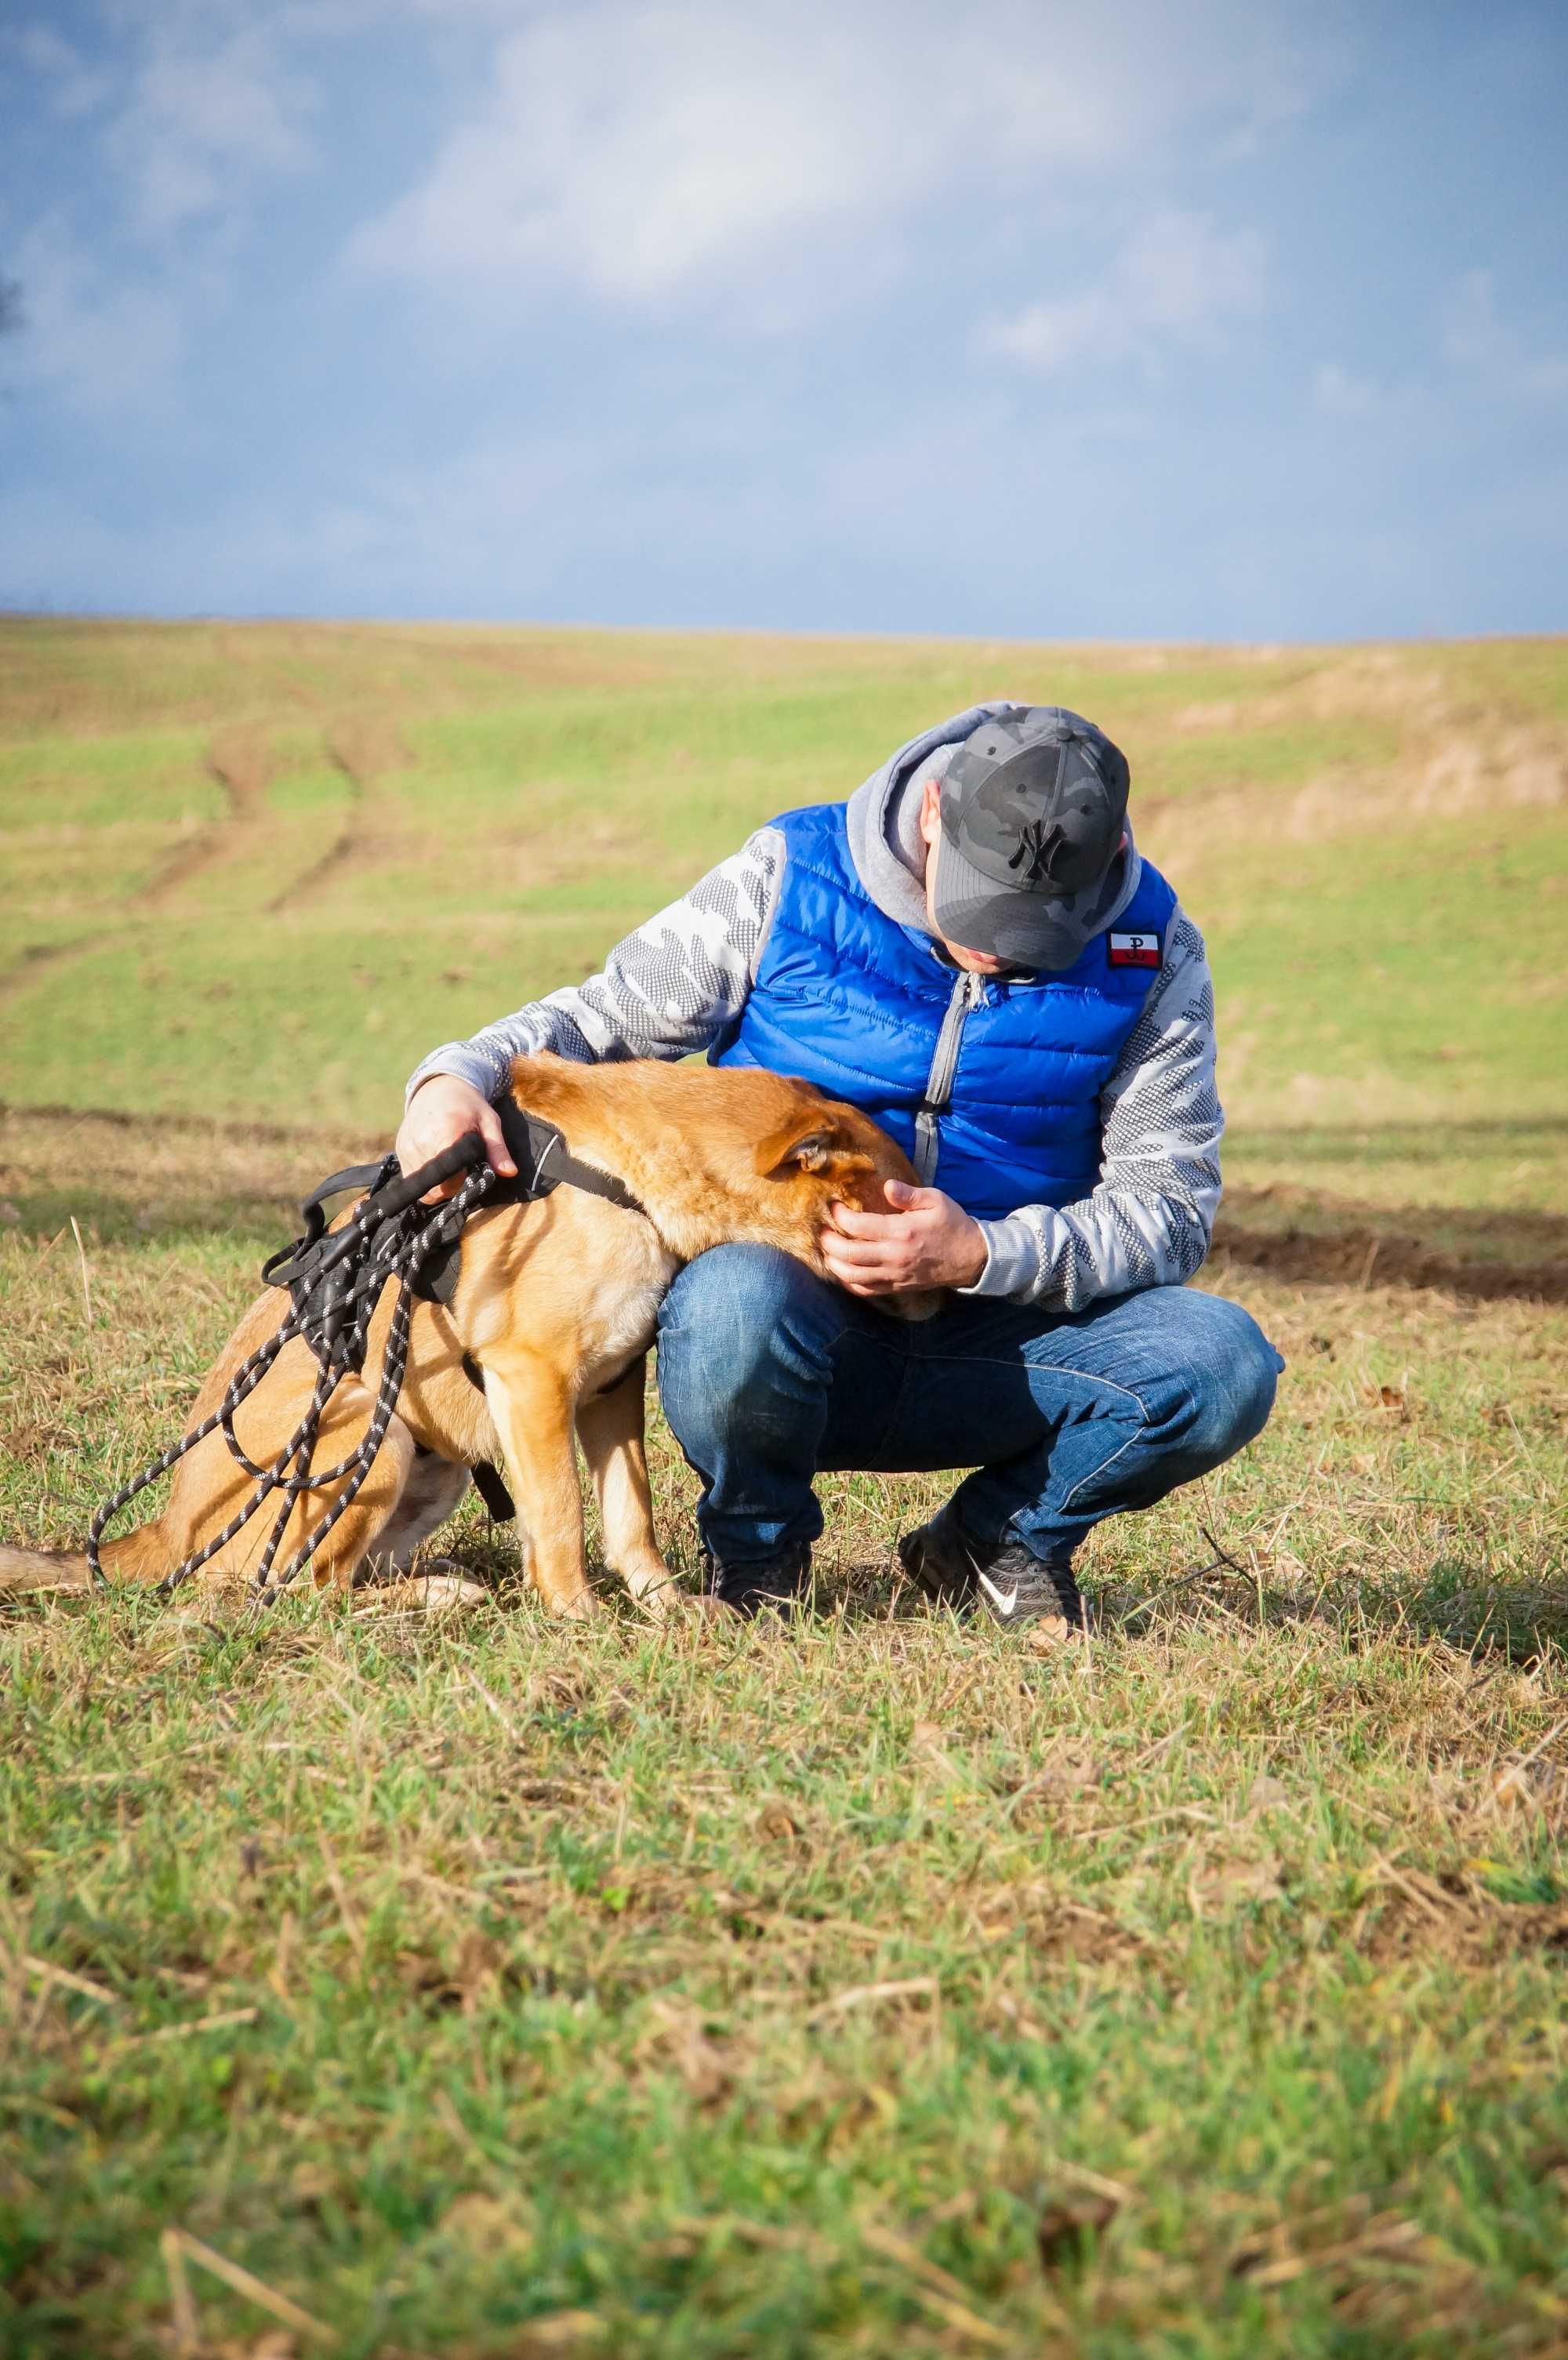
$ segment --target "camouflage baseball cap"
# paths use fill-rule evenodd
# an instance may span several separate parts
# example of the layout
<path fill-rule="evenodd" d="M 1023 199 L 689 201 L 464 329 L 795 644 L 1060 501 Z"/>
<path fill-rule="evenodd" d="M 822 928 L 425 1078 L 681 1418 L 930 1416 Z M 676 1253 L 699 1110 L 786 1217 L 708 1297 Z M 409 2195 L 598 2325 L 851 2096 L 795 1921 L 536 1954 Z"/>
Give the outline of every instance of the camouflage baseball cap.
<path fill-rule="evenodd" d="M 1119 889 L 1130 770 L 1123 754 L 1093 723 L 1064 708 L 1013 706 L 990 716 L 956 748 L 940 785 L 941 825 L 932 895 L 935 918 L 944 938 L 966 949 L 994 956 L 1021 967 L 1058 971 L 1071 966 L 1111 917 Z"/>

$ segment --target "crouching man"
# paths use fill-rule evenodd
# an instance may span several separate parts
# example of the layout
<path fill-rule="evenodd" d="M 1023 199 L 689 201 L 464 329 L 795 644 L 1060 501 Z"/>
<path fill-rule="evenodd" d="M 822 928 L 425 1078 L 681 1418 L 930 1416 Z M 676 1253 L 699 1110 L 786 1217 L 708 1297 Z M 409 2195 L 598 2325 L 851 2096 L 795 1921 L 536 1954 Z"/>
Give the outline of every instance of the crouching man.
<path fill-rule="evenodd" d="M 906 745 L 849 799 L 787 812 L 612 952 L 602 973 L 431 1054 L 414 1075 L 397 1151 L 410 1170 L 477 1127 L 498 1169 L 511 1170 L 492 1104 L 517 1054 L 546 1049 L 579 1061 L 688 1054 L 800 1076 L 868 1112 L 908 1150 L 922 1185 L 889 1184 L 885 1215 L 838 1210 L 822 1247 L 838 1288 L 780 1252 L 736 1244 L 702 1254 L 676 1276 L 660 1315 L 657 1373 L 667 1419 L 703 1486 L 698 1518 L 711 1593 L 745 1615 L 802 1599 L 822 1518 L 812 1486 L 819 1470 L 973 1469 L 938 1515 L 898 1543 L 906 1571 L 938 1601 L 984 1610 L 1007 1626 L 1083 1621 L 1072 1562 L 1082 1538 L 1105 1516 L 1143 1508 L 1229 1459 L 1265 1426 L 1283 1363 L 1245 1310 L 1185 1285 L 1205 1258 L 1221 1183 L 1213 995 L 1202 937 L 1128 832 L 1127 760 L 1094 726 L 1062 708 L 975 706 Z M 936 1317 L 906 1324 L 876 1310 L 879 1295 L 952 1288 Z"/>

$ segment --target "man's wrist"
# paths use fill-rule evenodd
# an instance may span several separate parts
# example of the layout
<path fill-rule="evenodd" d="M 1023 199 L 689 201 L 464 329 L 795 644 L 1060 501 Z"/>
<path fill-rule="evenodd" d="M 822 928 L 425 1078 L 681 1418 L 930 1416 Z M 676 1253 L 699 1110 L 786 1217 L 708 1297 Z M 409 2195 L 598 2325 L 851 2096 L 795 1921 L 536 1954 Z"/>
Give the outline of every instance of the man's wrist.
<path fill-rule="evenodd" d="M 975 1221 L 985 1251 L 976 1276 L 956 1291 L 971 1295 L 1008 1296 L 1020 1292 L 1021 1264 L 1029 1248 L 1028 1228 L 1010 1218 Z"/>
<path fill-rule="evenodd" d="M 435 1052 L 411 1076 L 405 1091 L 405 1107 L 428 1082 L 441 1079 L 466 1084 L 489 1103 L 494 1103 L 506 1074 L 497 1072 L 494 1064 L 462 1043 L 452 1043 Z"/>
<path fill-rule="evenodd" d="M 957 1275 L 950 1282 L 961 1291 L 970 1291 L 981 1284 L 990 1258 L 989 1246 L 983 1224 L 970 1216 L 967 1235 L 958 1258 Z"/>

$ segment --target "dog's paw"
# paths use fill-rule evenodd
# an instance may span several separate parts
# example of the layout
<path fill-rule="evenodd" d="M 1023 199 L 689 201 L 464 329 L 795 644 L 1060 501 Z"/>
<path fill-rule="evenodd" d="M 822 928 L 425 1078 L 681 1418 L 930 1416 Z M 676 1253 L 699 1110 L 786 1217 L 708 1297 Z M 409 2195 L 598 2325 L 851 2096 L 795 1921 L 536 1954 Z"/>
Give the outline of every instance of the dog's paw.
<path fill-rule="evenodd" d="M 586 1622 L 602 1612 L 600 1602 L 590 1587 L 586 1586 L 567 1597 L 550 1598 L 545 1602 L 551 1612 L 566 1619 Z"/>
<path fill-rule="evenodd" d="M 690 1593 L 684 1590 L 679 1579 L 661 1563 L 655 1569 L 626 1578 L 627 1590 L 640 1612 L 650 1621 L 661 1622 L 690 1602 Z"/>

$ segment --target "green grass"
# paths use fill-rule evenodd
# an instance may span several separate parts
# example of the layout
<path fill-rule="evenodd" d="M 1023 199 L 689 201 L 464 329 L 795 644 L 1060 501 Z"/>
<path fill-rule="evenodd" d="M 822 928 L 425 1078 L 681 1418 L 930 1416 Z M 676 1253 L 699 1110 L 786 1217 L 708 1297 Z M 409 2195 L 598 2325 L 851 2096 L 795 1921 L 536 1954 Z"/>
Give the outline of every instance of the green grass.
<path fill-rule="evenodd" d="M 1321 774 L 1354 774 L 1391 764 L 1399 751 L 1399 734 L 1391 725 L 1348 718 L 1338 722 L 1289 721 L 1246 729 L 1206 728 L 1188 734 L 1171 734 L 1157 740 L 1138 770 L 1140 791 L 1145 796 L 1190 795 L 1220 787 L 1278 790 L 1301 786 Z"/>
<path fill-rule="evenodd" d="M 780 806 L 847 789 L 931 716 L 999 689 L 1085 705 L 1124 738 L 1133 758 L 1147 841 L 1209 933 L 1226 1014 L 1226 1098 L 1244 1122 L 1541 1115 L 1559 1105 L 1568 1016 L 1555 943 L 1565 869 L 1562 756 L 1538 716 L 1562 655 L 1548 645 L 1225 657 L 846 642 L 667 639 L 635 634 L 487 634 L 10 625 L 0 669 L 0 810 L 19 884 L 0 932 L 0 1083 L 20 1101 L 244 1114 L 260 1105 L 308 1123 L 389 1124 L 400 1079 L 424 1049 L 595 965 L 608 944 Z M 224 796 L 202 763 L 239 731 L 265 766 L 268 840 L 223 824 Z M 342 739 L 361 775 L 352 787 L 330 750 Z"/>
<path fill-rule="evenodd" d="M 1218 989 L 1226 1009 L 1227 1087 L 1239 1086 L 1257 1118 L 1290 1113 L 1334 1120 L 1435 1118 L 1432 1128 L 1500 1113 L 1541 1116 L 1562 1109 L 1568 1059 L 1568 994 L 1564 962 L 1553 951 L 1562 884 L 1568 872 L 1568 815 L 1530 813 L 1527 825 L 1478 832 L 1473 820 L 1441 818 L 1397 832 L 1291 844 L 1263 867 L 1255 845 L 1219 851 L 1209 860 L 1209 933 Z"/>
<path fill-rule="evenodd" d="M 1568 1287 L 1561 925 L 1568 655 L 1559 644 L 1269 652 L 1017 649 L 636 635 L 45 624 L 0 628 L 0 805 L 15 891 L 0 957 L 0 1535 L 75 1543 L 93 1503 L 169 1439 L 303 1188 L 390 1131 L 403 1075 L 423 1050 L 571 976 L 773 808 L 854 785 L 896 738 L 975 696 L 1003 691 L 1078 704 L 1128 745 L 1146 841 L 1212 939 L 1225 1045 L 1230 1192 L 1207 1284 L 1253 1308 L 1289 1360 L 1277 1416 L 1255 1448 L 1208 1483 L 1094 1536 L 1083 1563 L 1105 1635 L 1075 1664 L 919 1608 L 895 1579 L 893 1538 L 943 1495 L 943 1479 L 827 1478 L 819 1618 L 801 1631 L 549 1625 L 513 1584 L 510 1540 L 469 1507 L 441 1541 L 494 1594 L 461 1622 L 291 1600 L 257 1625 L 190 1601 L 14 1601 L 0 1628 L 0 2350 L 43 2360 L 179 2348 L 164 2233 L 182 2230 L 332 2330 L 349 2360 L 1058 2354 L 1181 2360 L 1568 2354 L 1564 1579 Z M 200 2353 L 271 2357 L 329 2347 L 191 2262 Z M 691 1573 L 692 1480 L 654 1421 L 656 1493 L 672 1562 Z M 205 759 L 259 767 L 257 821 L 234 825 Z"/>

